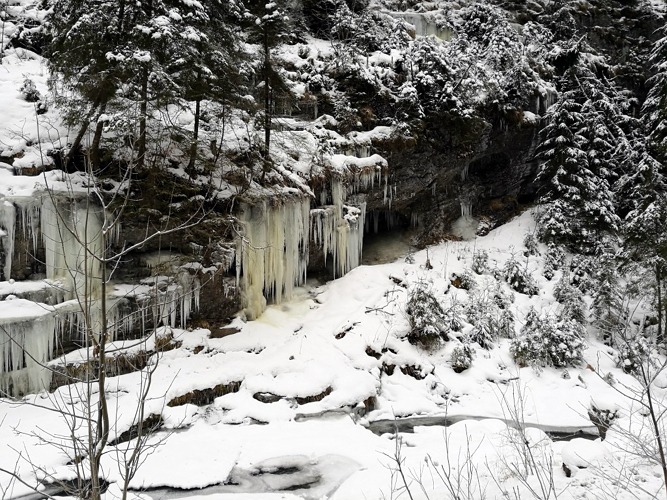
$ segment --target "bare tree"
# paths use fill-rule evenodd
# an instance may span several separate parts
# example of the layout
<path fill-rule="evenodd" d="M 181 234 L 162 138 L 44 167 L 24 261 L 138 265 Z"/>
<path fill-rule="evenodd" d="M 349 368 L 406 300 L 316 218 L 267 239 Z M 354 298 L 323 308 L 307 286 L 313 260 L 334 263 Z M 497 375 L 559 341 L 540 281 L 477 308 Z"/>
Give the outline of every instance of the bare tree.
<path fill-rule="evenodd" d="M 639 331 L 633 331 L 627 324 L 625 330 L 618 336 L 617 345 L 621 353 L 619 363 L 626 373 L 633 377 L 629 380 L 622 380 L 604 373 L 598 368 L 595 373 L 627 403 L 626 425 L 620 425 L 620 415 L 615 415 L 602 424 L 611 428 L 621 438 L 614 440 L 613 446 L 629 458 L 652 464 L 659 467 L 662 477 L 662 493 L 648 490 L 632 473 L 632 467 L 618 467 L 611 473 L 600 471 L 607 477 L 624 485 L 623 489 L 641 498 L 667 498 L 667 442 L 665 438 L 667 431 L 667 387 L 663 384 L 667 373 L 667 358 L 659 353 L 656 345 L 645 339 Z"/>
<path fill-rule="evenodd" d="M 64 297 L 68 299 L 67 316 L 71 330 L 78 331 L 84 350 L 77 368 L 58 373 L 63 386 L 41 402 L 37 399 L 28 399 L 20 404 L 31 404 L 56 414 L 64 424 L 62 432 L 39 428 L 29 432 L 31 439 L 56 448 L 66 457 L 71 478 L 44 467 L 28 450 L 14 450 L 18 464 L 12 469 L 0 469 L 0 473 L 9 477 L 9 482 L 1 493 L 9 495 L 12 485 L 19 483 L 37 492 L 42 484 L 51 484 L 70 495 L 93 500 L 98 500 L 106 488 L 104 464 L 112 454 L 122 481 L 121 490 L 125 499 L 133 478 L 146 457 L 160 445 L 161 439 L 149 441 L 150 435 L 163 424 L 160 415 L 164 400 L 151 392 L 154 373 L 157 369 L 160 349 L 171 343 L 152 334 L 122 348 L 113 347 L 114 334 L 132 314 L 142 315 L 147 311 L 117 312 L 118 301 L 110 302 L 112 278 L 129 254 L 150 242 L 198 225 L 206 215 L 203 202 L 185 218 L 175 222 L 169 214 L 160 218 L 156 225 L 147 226 L 141 240 L 130 243 L 119 242 L 120 224 L 132 202 L 131 189 L 136 161 L 129 161 L 114 190 L 105 191 L 98 181 L 93 162 L 88 158 L 86 172 L 72 176 L 63 175 L 58 185 L 46 183 L 41 217 L 49 216 L 48 224 L 43 223 L 48 269 L 58 273 Z M 120 355 L 127 371 L 140 370 L 140 378 L 132 417 L 122 429 L 113 421 L 118 409 L 112 408 L 110 376 L 117 374 Z M 179 313 L 183 322 L 191 306 L 178 308 L 179 301 L 193 301 L 194 289 L 202 284 L 192 277 L 188 282 L 190 289 L 182 292 L 183 298 L 176 292 L 164 293 L 157 282 L 151 291 L 152 299 L 138 306 L 152 312 L 153 327 L 173 322 Z M 13 338 L 5 328 L 5 337 L 28 358 L 34 356 L 19 339 Z M 20 472 L 27 465 L 36 482 L 24 478 Z M 32 359 L 44 370 L 55 370 L 41 359 Z"/>

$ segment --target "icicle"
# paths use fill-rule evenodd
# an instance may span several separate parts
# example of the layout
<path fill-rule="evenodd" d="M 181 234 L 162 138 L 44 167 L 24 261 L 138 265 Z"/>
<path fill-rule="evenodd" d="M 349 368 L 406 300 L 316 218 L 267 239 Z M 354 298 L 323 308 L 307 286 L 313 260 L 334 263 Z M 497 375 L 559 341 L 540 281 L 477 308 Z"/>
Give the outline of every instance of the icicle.
<path fill-rule="evenodd" d="M 89 205 L 88 201 L 62 200 L 45 197 L 41 211 L 41 231 L 45 247 L 47 279 L 63 283 L 67 300 L 78 297 L 88 300 L 99 298 L 101 291 L 101 263 L 97 257 L 103 254 L 103 244 L 101 228 L 101 210 L 96 207 Z"/>
<path fill-rule="evenodd" d="M 363 235 L 365 230 L 366 206 L 365 202 L 361 201 L 355 206 L 344 204 L 347 194 L 341 179 L 334 178 L 331 182 L 333 205 L 311 210 L 311 238 L 314 244 L 322 248 L 325 261 L 331 255 L 334 277 L 341 276 L 360 264 L 363 247 Z"/>
<path fill-rule="evenodd" d="M 51 372 L 44 367 L 54 351 L 56 339 L 56 325 L 53 311 L 23 299 L 18 299 L 11 301 L 1 302 L 3 311 L 0 317 L 0 391 L 16 396 L 28 393 L 48 389 L 51 381 Z"/>
<path fill-rule="evenodd" d="M 460 205 L 461 203 L 461 216 L 464 218 L 471 218 L 472 216 L 472 202 L 469 200 L 461 200 Z"/>
<path fill-rule="evenodd" d="M 466 163 L 462 169 L 461 172 L 461 179 L 462 181 L 466 181 L 468 177 L 469 173 L 469 163 Z"/>
<path fill-rule="evenodd" d="M 3 233 L 0 238 L 5 257 L 3 269 L 4 277 L 5 281 L 11 279 L 12 261 L 14 250 L 15 235 L 16 211 L 13 203 L 5 200 L 0 203 L 0 229 Z"/>
<path fill-rule="evenodd" d="M 243 205 L 241 219 L 244 229 L 244 236 L 239 240 L 237 248 L 237 279 L 243 291 L 243 301 L 247 317 L 253 319 L 259 316 L 266 306 L 267 298 L 279 303 L 292 297 L 294 287 L 305 283 L 308 258 L 309 224 L 310 199 L 305 198 L 283 201 L 276 206 L 269 206 L 265 200 L 255 206 Z M 324 235 L 325 228 L 321 227 L 318 234 Z M 331 194 L 335 197 L 342 196 L 338 191 Z"/>

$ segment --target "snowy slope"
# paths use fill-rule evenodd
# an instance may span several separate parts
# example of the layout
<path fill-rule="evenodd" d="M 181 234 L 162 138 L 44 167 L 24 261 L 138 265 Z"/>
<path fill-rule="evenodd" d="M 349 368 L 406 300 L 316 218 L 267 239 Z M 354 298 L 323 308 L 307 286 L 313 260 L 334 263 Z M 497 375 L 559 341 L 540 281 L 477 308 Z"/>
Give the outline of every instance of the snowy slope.
<path fill-rule="evenodd" d="M 470 300 L 466 291 L 450 286 L 450 275 L 470 268 L 473 251 L 485 250 L 499 266 L 514 253 L 521 252 L 524 235 L 535 228 L 529 212 L 475 241 L 448 242 L 413 255 L 414 264 L 401 259 L 391 264 L 359 267 L 340 279 L 320 286 L 311 282 L 290 302 L 271 307 L 255 322 L 234 321 L 239 333 L 219 338 L 207 330 L 173 330 L 182 347 L 162 354 L 153 379 L 146 413 L 161 413 L 166 425 L 150 439 L 157 447 L 130 482 L 133 489 L 156 488 L 155 498 L 190 496 L 196 488 L 223 498 L 254 498 L 241 494 L 286 490 L 302 498 L 388 498 L 402 487 L 396 471 L 397 437 L 384 422 L 396 418 L 403 431 L 398 434 L 399 451 L 415 498 L 422 498 L 418 475 L 428 494 L 443 495 L 448 486 L 430 473 L 444 466 L 453 471 L 463 468 L 468 449 L 473 455 L 478 484 L 491 499 L 501 496 L 500 489 L 523 488 L 512 472 L 524 459 L 513 428 L 523 426 L 540 468 L 530 479 L 553 476 L 560 498 L 580 498 L 592 489 L 604 498 L 605 479 L 624 460 L 636 461 L 646 491 L 658 490 L 661 484 L 652 467 L 620 451 L 626 441 L 622 433 L 609 432 L 607 440 L 555 442 L 545 432 L 596 431 L 587 414 L 591 404 L 620 411 L 619 428 L 629 425 L 630 406 L 600 376 L 609 373 L 627 385 L 633 380 L 615 367 L 613 353 L 591 335 L 583 364 L 568 370 L 520 368 L 513 363 L 506 339 L 500 339 L 489 352 L 477 347 L 472 367 L 459 375 L 451 369 L 449 353 L 460 341 L 453 339 L 430 352 L 407 343 L 408 322 L 404 312 L 409 288 L 416 282 L 427 281 L 441 302 Z M 0 445 L 5 450 L 30 450 L 30 459 L 61 477 L 70 477 L 73 472 L 60 450 L 39 440 L 59 441 L 68 434 L 64 420 L 50 410 L 62 403 L 81 404 L 69 389 L 61 388 L 53 395 L 37 395 L 26 400 L 42 407 L 4 402 L 0 406 Z M 115 436 L 130 427 L 142 378 L 140 372 L 111 379 L 109 385 Z M 540 294 L 530 297 L 515 292 L 512 307 L 519 327 L 528 307 L 554 311 L 558 306 L 551 292 L 560 272 L 550 281 L 542 276 L 543 257 L 533 255 L 527 263 L 540 285 Z M 192 404 L 166 405 L 177 398 L 220 385 L 236 388 L 200 407 Z M 30 482 L 35 474 L 29 464 L 13 452 L 0 454 L 0 467 L 12 469 L 17 463 L 21 476 Z M 103 469 L 111 482 L 120 480 L 111 452 Z M 491 286 L 493 275 L 476 275 L 478 287 Z M 563 460 L 578 473 L 567 479 L 561 468 Z M 599 462 L 604 473 L 576 468 Z M 14 497 L 26 488 L 13 484 Z M 110 496 L 118 493 L 118 485 L 109 489 Z M 420 426 L 448 421 L 451 425 Z M 390 376 L 386 365 L 396 366 Z"/>

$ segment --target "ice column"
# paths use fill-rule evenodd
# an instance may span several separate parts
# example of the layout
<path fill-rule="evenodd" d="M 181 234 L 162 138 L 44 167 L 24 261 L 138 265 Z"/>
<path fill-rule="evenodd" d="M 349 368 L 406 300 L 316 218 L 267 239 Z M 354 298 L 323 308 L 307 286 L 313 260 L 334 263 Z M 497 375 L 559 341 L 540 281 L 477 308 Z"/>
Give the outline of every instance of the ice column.
<path fill-rule="evenodd" d="M 311 211 L 311 236 L 314 244 L 322 248 L 325 260 L 330 256 L 333 260 L 333 267 L 334 277 L 343 275 L 360 264 L 363 248 L 363 240 L 366 205 L 364 201 L 358 201 L 357 206 L 345 205 L 346 193 L 341 179 L 333 178 L 331 182 L 331 188 L 333 205 L 318 208 Z"/>
<path fill-rule="evenodd" d="M 14 251 L 16 210 L 14 204 L 8 201 L 4 200 L 0 204 L 0 238 L 5 256 L 3 267 L 4 279 L 9 280 L 11 276 L 12 263 L 12 259 Z"/>
<path fill-rule="evenodd" d="M 46 197 L 41 208 L 41 230 L 45 248 L 46 271 L 47 279 L 62 282 L 66 300 L 77 298 L 89 300 L 100 298 L 102 265 L 99 259 L 103 254 L 104 241 L 102 235 L 102 209 L 91 204 L 86 200 L 75 200 Z"/>
<path fill-rule="evenodd" d="M 12 300 L 0 302 L 0 389 L 3 394 L 10 394 L 16 396 L 30 392 L 35 392 L 49 388 L 51 377 L 51 372 L 43 366 L 51 358 L 54 348 L 56 339 L 55 316 L 53 310 L 23 299 Z"/>
<path fill-rule="evenodd" d="M 242 299 L 246 314 L 249 319 L 256 319 L 265 308 L 268 299 L 278 303 L 291 297 L 294 287 L 305 283 L 308 260 L 310 198 L 293 198 L 270 202 L 263 200 L 254 205 L 244 204 L 240 218 L 243 226 L 243 237 L 239 239 L 237 250 L 237 280 L 242 290 Z"/>

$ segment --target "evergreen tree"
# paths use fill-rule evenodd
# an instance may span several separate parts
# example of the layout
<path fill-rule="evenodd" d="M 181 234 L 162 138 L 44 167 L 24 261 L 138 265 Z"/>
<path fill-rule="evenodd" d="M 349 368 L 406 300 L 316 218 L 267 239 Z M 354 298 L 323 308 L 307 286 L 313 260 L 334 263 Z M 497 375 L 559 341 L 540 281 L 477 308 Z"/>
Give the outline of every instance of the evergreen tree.
<path fill-rule="evenodd" d="M 649 92 L 642 108 L 642 113 L 648 132 L 647 136 L 654 156 L 664 163 L 667 158 L 667 24 L 658 31 L 660 38 L 655 44 L 649 57 L 651 76 L 647 81 Z"/>
<path fill-rule="evenodd" d="M 280 93 L 289 94 L 289 90 L 275 62 L 274 53 L 277 48 L 289 38 L 291 27 L 287 4 L 284 0 L 273 0 L 269 2 L 250 0 L 247 4 L 248 11 L 246 14 L 251 32 L 250 40 L 259 44 L 261 51 L 261 60 L 259 73 L 263 107 L 262 124 L 264 131 L 264 143 L 262 153 L 264 165 L 263 178 L 269 169 L 270 163 L 271 127 L 276 98 Z"/>
<path fill-rule="evenodd" d="M 52 37 L 52 43 L 48 46 L 46 54 L 52 76 L 49 82 L 56 99 L 56 104 L 62 108 L 65 121 L 79 130 L 66 157 L 66 163 L 77 153 L 91 121 L 98 122 L 93 143 L 98 144 L 102 131 L 102 124 L 98 119 L 104 112 L 109 102 L 115 98 L 122 83 L 128 78 L 129 72 L 121 60 L 113 56 L 112 50 L 120 45 L 128 34 L 128 7 L 126 1 L 104 0 L 95 3 L 85 0 L 54 0 L 46 26 Z"/>
<path fill-rule="evenodd" d="M 537 157 L 543 162 L 537 179 L 548 183 L 544 200 L 549 202 L 539 219 L 541 236 L 544 241 L 565 244 L 576 250 L 593 253 L 604 235 L 617 233 L 619 220 L 616 214 L 611 186 L 608 179 L 612 176 L 611 161 L 613 154 L 612 138 L 593 102 L 585 99 L 581 86 L 562 94 L 558 102 L 547 111 L 547 124 L 541 133 L 542 138 Z"/>
<path fill-rule="evenodd" d="M 181 35 L 183 42 L 175 47 L 175 59 L 168 69 L 181 90 L 180 94 L 184 101 L 194 102 L 194 120 L 192 138 L 189 149 L 186 171 L 194 176 L 198 147 L 203 100 L 213 100 L 220 103 L 235 102 L 241 89 L 241 84 L 238 66 L 241 58 L 236 27 L 241 17 L 241 7 L 235 3 L 221 0 L 211 0 L 206 5 L 205 10 L 195 12 L 188 20 L 188 25 Z"/>
<path fill-rule="evenodd" d="M 629 261 L 641 262 L 647 268 L 652 270 L 658 316 L 658 342 L 666 342 L 664 323 L 665 310 L 663 284 L 667 275 L 667 211 L 667 182 L 664 175 L 664 167 L 639 143 L 634 157 L 639 161 L 635 172 L 620 179 L 621 189 L 626 195 L 632 208 L 626 216 L 624 226 L 625 248 L 624 257 Z"/>
<path fill-rule="evenodd" d="M 99 151 L 103 125 L 101 117 L 113 115 L 118 123 L 124 123 L 133 129 L 138 123 L 137 144 L 137 167 L 143 166 L 147 151 L 149 107 L 163 108 L 183 97 L 202 96 L 203 73 L 216 73 L 216 79 L 224 78 L 223 54 L 220 50 L 230 39 L 221 35 L 221 22 L 212 22 L 221 10 L 229 10 L 232 3 L 224 3 L 220 0 L 203 4 L 186 0 L 150 0 L 135 2 L 124 0 L 54 0 L 48 26 L 54 41 L 48 53 L 54 91 L 71 124 L 76 125 L 79 131 L 72 145 L 71 153 L 78 150 L 91 121 L 97 123 L 90 150 L 93 167 L 99 167 Z M 195 78 L 183 78 L 184 72 L 178 70 L 188 63 Z M 124 134 L 132 134 L 132 130 L 124 130 Z M 212 41 L 219 41 L 213 49 Z"/>

